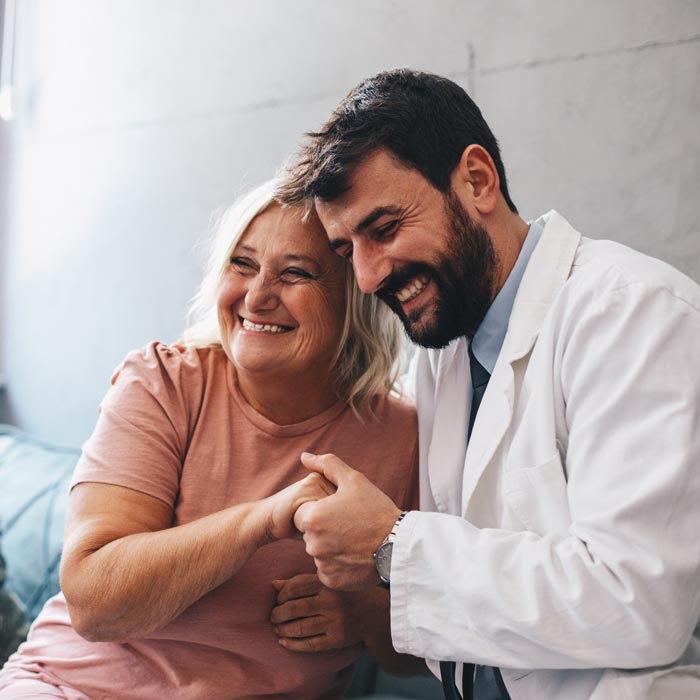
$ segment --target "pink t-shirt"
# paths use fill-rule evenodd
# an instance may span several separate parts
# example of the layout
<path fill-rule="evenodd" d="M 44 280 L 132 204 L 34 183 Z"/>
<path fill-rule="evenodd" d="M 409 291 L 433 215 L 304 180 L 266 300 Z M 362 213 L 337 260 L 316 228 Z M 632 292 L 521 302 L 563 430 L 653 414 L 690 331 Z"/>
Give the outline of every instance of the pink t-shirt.
<path fill-rule="evenodd" d="M 376 398 L 373 405 L 374 418 L 367 413 L 361 422 L 341 401 L 317 416 L 297 424 L 278 426 L 255 411 L 239 393 L 234 369 L 221 349 L 184 350 L 155 343 L 127 356 L 102 404 L 96 429 L 85 445 L 72 484 L 89 481 L 120 485 L 141 491 L 174 506 L 173 525 L 184 524 L 238 503 L 264 498 L 308 474 L 298 459 L 302 451 L 332 452 L 362 472 L 402 508 L 413 508 L 417 502 L 417 429 L 415 411 L 409 402 L 386 396 Z M 62 594 L 50 599 L 32 627 L 29 639 L 9 661 L 9 669 L 39 672 L 40 676 L 65 689 L 68 698 L 136 700 L 224 700 L 252 698 L 287 698 L 296 700 L 343 697 L 357 649 L 308 654 L 291 652 L 281 647 L 269 621 L 276 594 L 270 581 L 316 570 L 301 541 L 283 540 L 261 547 L 236 575 L 206 595 L 160 631 L 126 644 L 87 642 L 73 631 Z"/>

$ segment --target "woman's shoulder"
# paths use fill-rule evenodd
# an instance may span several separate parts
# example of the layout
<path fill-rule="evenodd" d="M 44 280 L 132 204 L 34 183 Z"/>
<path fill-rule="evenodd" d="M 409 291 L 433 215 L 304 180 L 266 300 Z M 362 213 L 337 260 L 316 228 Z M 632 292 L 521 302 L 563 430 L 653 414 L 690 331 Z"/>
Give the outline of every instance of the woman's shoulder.
<path fill-rule="evenodd" d="M 417 431 L 417 414 L 415 402 L 410 398 L 390 392 L 383 392 L 373 396 L 366 406 L 358 412 L 362 421 L 368 427 L 373 425 L 381 429 L 391 428 L 392 430 L 403 429 Z"/>
<path fill-rule="evenodd" d="M 153 341 L 145 346 L 131 351 L 114 371 L 111 380 L 112 385 L 129 381 L 143 383 L 154 389 L 158 387 L 193 387 L 205 383 L 210 375 L 225 370 L 226 358 L 221 348 L 214 347 L 196 348 L 187 347 L 179 343 L 169 344 L 158 341 Z"/>

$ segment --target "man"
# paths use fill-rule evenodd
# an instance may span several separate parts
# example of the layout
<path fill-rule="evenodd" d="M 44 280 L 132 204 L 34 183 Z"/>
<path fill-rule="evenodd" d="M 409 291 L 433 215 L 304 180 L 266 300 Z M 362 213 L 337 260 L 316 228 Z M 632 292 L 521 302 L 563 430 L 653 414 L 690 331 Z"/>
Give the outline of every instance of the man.
<path fill-rule="evenodd" d="M 332 455 L 302 455 L 303 463 L 338 485 L 336 494 L 298 509 L 295 519 L 326 586 L 350 590 L 390 582 L 393 643 L 397 650 L 426 658 L 451 697 L 489 698 L 580 700 L 700 697 L 700 539 L 697 535 L 700 494 L 700 288 L 673 268 L 615 243 L 584 238 L 554 211 L 527 225 L 510 198 L 497 143 L 476 105 L 457 84 L 430 74 L 399 69 L 365 80 L 343 100 L 326 125 L 311 136 L 297 163 L 290 169 L 283 194 L 287 201 L 313 202 L 335 251 L 352 262 L 359 287 L 383 300 L 400 316 L 411 339 L 423 347 L 413 361 L 421 446 L 421 511 L 404 514 L 357 472 Z"/>

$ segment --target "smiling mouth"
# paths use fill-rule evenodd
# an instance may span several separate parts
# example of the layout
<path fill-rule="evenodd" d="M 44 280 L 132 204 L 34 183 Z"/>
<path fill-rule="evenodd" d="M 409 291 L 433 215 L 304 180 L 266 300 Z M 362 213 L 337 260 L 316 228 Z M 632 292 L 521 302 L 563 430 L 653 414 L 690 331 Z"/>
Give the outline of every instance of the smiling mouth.
<path fill-rule="evenodd" d="M 284 333 L 293 330 L 293 328 L 276 324 L 260 324 L 254 323 L 245 318 L 239 317 L 242 325 L 245 330 L 264 333 Z"/>
<path fill-rule="evenodd" d="M 411 280 L 404 288 L 395 293 L 396 298 L 403 304 L 404 304 L 414 299 L 422 292 L 429 282 L 429 278 L 424 275 L 420 275 Z"/>

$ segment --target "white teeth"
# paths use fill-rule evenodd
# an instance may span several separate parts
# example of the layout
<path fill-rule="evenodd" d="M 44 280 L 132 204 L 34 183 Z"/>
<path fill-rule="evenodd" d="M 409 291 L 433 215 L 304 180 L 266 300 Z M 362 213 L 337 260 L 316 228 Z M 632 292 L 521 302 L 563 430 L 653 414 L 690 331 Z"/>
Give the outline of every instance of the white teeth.
<path fill-rule="evenodd" d="M 428 277 L 422 276 L 413 280 L 403 289 L 396 293 L 396 297 L 400 302 L 404 303 L 416 297 L 425 287 L 428 283 Z"/>
<path fill-rule="evenodd" d="M 256 324 L 246 319 L 242 319 L 242 324 L 244 329 L 258 332 L 279 333 L 286 332 L 291 329 L 285 327 L 273 324 Z"/>

